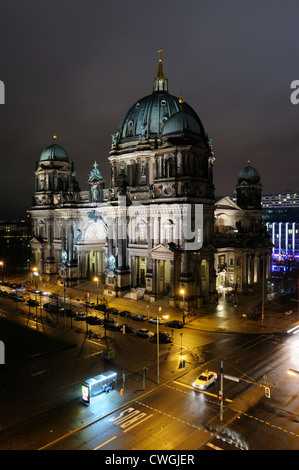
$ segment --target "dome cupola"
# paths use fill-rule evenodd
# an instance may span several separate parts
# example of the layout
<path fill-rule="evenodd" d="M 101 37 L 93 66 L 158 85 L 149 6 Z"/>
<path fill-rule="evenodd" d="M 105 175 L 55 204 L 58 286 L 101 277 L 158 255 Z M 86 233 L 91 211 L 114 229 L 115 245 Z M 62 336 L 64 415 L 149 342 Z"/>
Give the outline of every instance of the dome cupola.
<path fill-rule="evenodd" d="M 199 121 L 195 119 L 192 115 L 189 114 L 184 111 L 180 110 L 169 118 L 166 122 L 163 128 L 162 135 L 164 136 L 181 134 L 190 135 L 204 135 L 204 131 L 203 127 Z"/>
<path fill-rule="evenodd" d="M 245 180 L 252 183 L 256 183 L 260 181 L 260 176 L 258 172 L 250 163 L 251 163 L 249 159 L 247 165 L 247 166 L 242 169 L 238 176 L 238 181 Z"/>
<path fill-rule="evenodd" d="M 52 161 L 69 162 L 68 156 L 65 150 L 60 146 L 56 143 L 57 136 L 56 137 L 56 134 L 53 135 L 54 143 L 45 148 L 41 154 L 40 158 L 40 162 L 48 161 Z"/>
<path fill-rule="evenodd" d="M 205 134 L 203 126 L 196 112 L 182 99 L 173 95 L 168 92 L 168 79 L 164 76 L 161 55 L 162 49 L 159 50 L 160 55 L 157 74 L 154 80 L 153 89 L 153 93 L 142 98 L 136 102 L 127 112 L 124 116 L 118 128 L 117 133 L 112 136 L 112 151 L 117 149 L 119 145 L 126 144 L 131 142 L 136 144 L 147 141 L 154 141 L 161 138 L 166 133 L 162 130 L 168 122 L 175 114 L 179 113 L 169 126 L 170 129 L 173 125 L 177 129 L 186 125 L 189 130 L 191 129 L 204 136 Z"/>
<path fill-rule="evenodd" d="M 261 210 L 261 199 L 262 185 L 258 171 L 252 166 L 250 160 L 248 160 L 247 166 L 239 173 L 238 178 L 237 187 L 236 185 L 237 193 L 237 202 L 238 206 L 245 210 L 252 209 L 257 210 Z"/>

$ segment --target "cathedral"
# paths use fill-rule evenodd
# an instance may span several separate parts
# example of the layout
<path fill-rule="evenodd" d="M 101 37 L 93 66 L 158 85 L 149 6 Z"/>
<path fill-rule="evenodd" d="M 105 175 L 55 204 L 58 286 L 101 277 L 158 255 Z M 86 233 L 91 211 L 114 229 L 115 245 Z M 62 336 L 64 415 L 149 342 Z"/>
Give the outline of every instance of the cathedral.
<path fill-rule="evenodd" d="M 184 308 L 197 308 L 204 303 L 214 303 L 218 292 L 227 287 L 241 292 L 250 285 L 261 281 L 261 276 L 269 277 L 271 246 L 262 223 L 261 194 L 261 182 L 258 172 L 249 164 L 240 172 L 237 183 L 237 204 L 229 197 L 215 198 L 213 179 L 214 155 L 210 138 L 197 114 L 183 98 L 170 95 L 160 53 L 157 73 L 153 81 L 152 93 L 136 101 L 126 113 L 112 138 L 109 158 L 111 173 L 110 183 L 106 185 L 96 161 L 90 171 L 85 191 L 81 191 L 67 153 L 58 143 L 55 134 L 53 143 L 43 150 L 35 171 L 35 191 L 30 212 L 32 223 L 32 263 L 45 278 L 66 285 L 76 285 L 82 280 L 99 279 L 105 294 L 113 296 L 126 296 L 134 299 L 141 298 L 149 302 L 168 295 L 169 305 Z"/>

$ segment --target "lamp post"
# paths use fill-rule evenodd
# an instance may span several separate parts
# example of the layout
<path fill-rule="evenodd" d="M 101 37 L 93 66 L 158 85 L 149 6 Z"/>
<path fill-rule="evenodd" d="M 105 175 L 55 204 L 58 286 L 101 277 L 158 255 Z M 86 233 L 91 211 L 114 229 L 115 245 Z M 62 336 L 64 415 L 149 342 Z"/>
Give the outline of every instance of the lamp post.
<path fill-rule="evenodd" d="M 180 292 L 182 294 L 183 300 L 183 323 L 185 323 L 185 290 L 183 289 L 181 289 Z"/>
<path fill-rule="evenodd" d="M 96 282 L 97 290 L 97 306 L 98 304 L 98 285 L 99 279 L 96 275 L 93 280 Z"/>
<path fill-rule="evenodd" d="M 38 278 L 39 274 L 37 269 L 35 266 L 33 269 L 33 275 L 35 278 L 35 289 L 39 288 L 38 287 Z"/>
<path fill-rule="evenodd" d="M 38 330 L 37 317 L 37 311 L 38 313 L 37 304 L 38 306 L 37 299 L 37 294 L 38 282 L 38 278 L 39 274 L 37 270 L 37 268 L 33 268 L 33 274 L 35 277 L 35 292 L 36 314 L 36 327 Z"/>
<path fill-rule="evenodd" d="M 185 290 L 183 289 L 181 289 L 180 292 L 182 294 L 183 298 L 183 307 L 184 309 L 185 299 Z"/>
<path fill-rule="evenodd" d="M 157 384 L 159 384 L 159 315 L 161 315 L 162 307 L 159 307 L 159 311 L 158 311 L 156 320 L 157 326 Z M 168 316 L 163 316 L 163 318 L 168 318 Z"/>
<path fill-rule="evenodd" d="M 265 256 L 266 255 L 262 254 L 262 324 L 264 320 L 264 310 L 265 292 Z"/>
<path fill-rule="evenodd" d="M 159 314 L 161 314 L 162 307 L 159 307 L 159 312 L 157 314 L 157 384 L 159 384 Z"/>
<path fill-rule="evenodd" d="M 2 283 L 4 280 L 4 262 L 2 261 L 0 261 L 1 271 Z"/>

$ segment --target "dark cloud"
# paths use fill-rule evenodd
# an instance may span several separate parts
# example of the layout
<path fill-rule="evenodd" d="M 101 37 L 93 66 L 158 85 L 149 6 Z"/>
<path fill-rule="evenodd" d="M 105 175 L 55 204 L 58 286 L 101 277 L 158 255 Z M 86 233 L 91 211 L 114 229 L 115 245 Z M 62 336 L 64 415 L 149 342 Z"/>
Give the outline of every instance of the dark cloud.
<path fill-rule="evenodd" d="M 1 74 L 0 79 L 5 82 L 6 104 L 0 106 L 1 203 L 0 218 L 20 218 L 29 209 L 34 188 L 34 166 L 44 148 L 51 143 L 53 131 L 57 133 L 59 141 L 74 162 L 81 189 L 85 189 L 87 174 L 96 159 L 105 178 L 109 182 L 109 166 L 108 161 L 111 139 L 127 109 L 140 98 L 152 92 L 152 81 L 157 69 L 157 48 L 164 48 L 163 62 L 171 93 L 178 96 L 182 92 L 185 100 L 195 109 L 212 138 L 215 154 L 214 180 L 217 194 L 230 194 L 234 189 L 238 173 L 250 159 L 261 175 L 265 192 L 298 189 L 298 151 L 297 136 L 299 107 L 290 103 L 290 82 L 299 78 L 297 28 L 299 5 L 297 1 L 255 0 L 248 2 L 216 0 L 212 2 L 165 0 L 153 0 L 149 3 L 141 0 L 100 2 L 96 0 L 1 0 L 0 10 Z"/>

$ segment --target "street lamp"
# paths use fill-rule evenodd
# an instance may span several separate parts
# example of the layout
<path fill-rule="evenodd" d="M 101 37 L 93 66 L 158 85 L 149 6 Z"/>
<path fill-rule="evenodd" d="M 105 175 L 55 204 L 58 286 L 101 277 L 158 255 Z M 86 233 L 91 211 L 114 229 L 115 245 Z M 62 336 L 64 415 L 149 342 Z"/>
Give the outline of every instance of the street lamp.
<path fill-rule="evenodd" d="M 93 279 L 96 283 L 97 287 L 97 306 L 98 304 L 98 285 L 99 279 L 96 275 Z"/>
<path fill-rule="evenodd" d="M 35 278 L 35 288 L 37 291 L 38 287 L 38 278 L 39 274 L 36 267 L 35 269 L 34 267 L 33 274 Z"/>
<path fill-rule="evenodd" d="M 182 294 L 183 298 L 183 307 L 184 309 L 185 297 L 185 290 L 183 289 L 181 289 L 180 292 Z"/>
<path fill-rule="evenodd" d="M 0 261 L 1 271 L 2 279 L 2 283 L 4 280 L 4 262 L 2 261 Z"/>
<path fill-rule="evenodd" d="M 159 315 L 161 315 L 162 307 L 159 307 L 159 311 L 158 311 L 156 319 L 157 327 L 157 384 L 159 384 Z M 168 316 L 166 315 L 162 317 L 164 318 L 168 318 Z"/>
<path fill-rule="evenodd" d="M 33 268 L 33 274 L 35 277 L 35 296 L 36 318 L 36 327 L 38 330 L 37 319 L 37 310 L 38 312 L 37 305 L 38 305 L 37 298 L 38 281 L 38 278 L 39 274 L 37 270 L 37 268 Z"/>
<path fill-rule="evenodd" d="M 183 298 L 183 323 L 185 323 L 185 290 L 183 289 L 181 289 L 180 292 L 182 294 Z"/>

